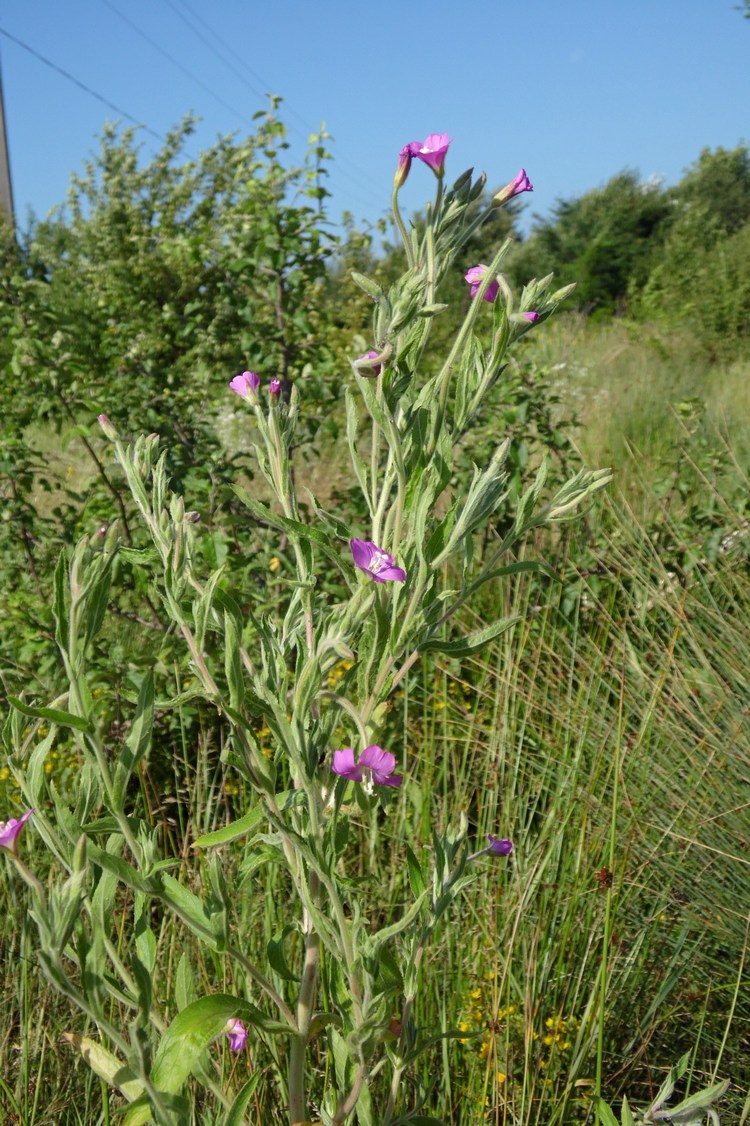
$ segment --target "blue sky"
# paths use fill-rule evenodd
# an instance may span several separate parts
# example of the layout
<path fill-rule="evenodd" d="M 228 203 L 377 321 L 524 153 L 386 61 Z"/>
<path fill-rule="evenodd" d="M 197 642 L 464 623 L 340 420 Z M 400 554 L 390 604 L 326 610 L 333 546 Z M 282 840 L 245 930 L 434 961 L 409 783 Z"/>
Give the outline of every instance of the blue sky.
<path fill-rule="evenodd" d="M 358 220 L 375 220 L 387 210 L 397 155 L 403 143 L 446 130 L 453 138 L 447 173 L 457 175 L 470 165 L 487 172 L 490 185 L 501 186 L 525 166 L 536 190 L 525 198 L 524 226 L 534 212 L 547 215 L 556 198 L 575 196 L 602 184 L 624 167 L 674 183 L 704 148 L 750 143 L 750 26 L 730 0 L 446 0 L 317 1 L 185 0 L 3 0 L 0 27 L 161 136 L 189 110 L 203 118 L 191 151 L 211 144 L 218 134 L 252 130 L 251 115 L 264 106 L 266 91 L 282 95 L 294 156 L 303 153 L 306 136 L 324 121 L 333 136 L 332 216 L 349 209 Z M 24 228 L 29 207 L 40 217 L 64 199 L 70 177 L 95 150 L 103 123 L 119 115 L 1 33 L 0 52 L 16 216 Z M 416 165 L 404 190 L 404 211 L 420 206 L 433 191 L 428 169 Z M 157 151 L 159 141 L 143 132 L 143 159 Z"/>

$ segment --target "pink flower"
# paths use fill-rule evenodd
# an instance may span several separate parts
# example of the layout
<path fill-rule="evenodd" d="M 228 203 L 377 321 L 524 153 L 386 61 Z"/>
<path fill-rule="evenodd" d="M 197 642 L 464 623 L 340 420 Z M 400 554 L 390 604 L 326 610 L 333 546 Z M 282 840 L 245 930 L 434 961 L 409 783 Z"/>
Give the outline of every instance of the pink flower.
<path fill-rule="evenodd" d="M 367 573 L 377 582 L 381 583 L 390 581 L 403 582 L 406 578 L 405 570 L 395 565 L 394 557 L 380 548 L 371 541 L 365 541 L 354 538 L 349 542 L 355 566 Z"/>
<path fill-rule="evenodd" d="M 413 142 L 407 147 L 412 157 L 416 157 L 428 164 L 439 177 L 443 175 L 443 168 L 447 151 L 452 140 L 447 133 L 440 134 L 435 133 L 428 135 L 423 143 Z"/>
<path fill-rule="evenodd" d="M 368 352 L 356 358 L 354 363 L 363 365 L 358 370 L 359 374 L 368 377 L 376 377 L 380 375 L 382 369 L 381 364 L 370 364 L 364 362 L 375 359 L 380 355 L 377 351 L 370 349 Z"/>
<path fill-rule="evenodd" d="M 531 311 L 522 313 L 522 317 L 526 320 L 532 323 L 537 322 L 540 318 L 540 314 L 535 311 Z"/>
<path fill-rule="evenodd" d="M 253 372 L 245 371 L 234 376 L 229 385 L 230 389 L 243 398 L 250 398 L 252 401 L 256 399 L 258 389 L 260 385 L 260 376 Z"/>
<path fill-rule="evenodd" d="M 533 191 L 533 187 L 524 169 L 521 169 L 515 178 L 494 196 L 492 202 L 492 206 L 500 206 L 517 195 L 527 191 Z"/>
<path fill-rule="evenodd" d="M 230 1050 L 237 1052 L 243 1050 L 248 1038 L 248 1032 L 242 1023 L 238 1018 L 230 1018 L 227 1022 L 224 1031 L 228 1037 Z"/>
<path fill-rule="evenodd" d="M 357 763 L 355 760 L 353 748 L 347 748 L 334 752 L 332 769 L 336 773 L 352 781 L 373 784 L 397 787 L 402 783 L 402 776 L 394 775 L 395 759 L 393 754 L 384 750 L 375 744 L 364 749 Z"/>
<path fill-rule="evenodd" d="M 16 843 L 25 823 L 35 810 L 30 809 L 19 819 L 12 818 L 5 822 L 0 822 L 0 846 L 8 851 L 15 853 L 16 849 Z"/>
<path fill-rule="evenodd" d="M 278 397 L 281 393 L 281 379 L 278 377 L 272 377 L 269 383 L 269 395 L 272 397 Z"/>
<path fill-rule="evenodd" d="M 487 272 L 488 268 L 485 264 L 480 264 L 469 269 L 465 275 L 465 279 L 470 285 L 470 296 L 473 298 L 477 293 Z M 483 294 L 483 299 L 491 303 L 495 301 L 499 290 L 499 282 L 494 278 L 488 285 Z"/>

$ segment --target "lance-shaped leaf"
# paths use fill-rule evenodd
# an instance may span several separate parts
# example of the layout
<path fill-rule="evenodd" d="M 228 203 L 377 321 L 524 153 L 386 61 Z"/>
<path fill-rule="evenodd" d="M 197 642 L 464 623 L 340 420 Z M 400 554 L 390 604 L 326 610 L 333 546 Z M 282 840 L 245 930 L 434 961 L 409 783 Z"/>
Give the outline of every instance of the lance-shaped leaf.
<path fill-rule="evenodd" d="M 132 1102 L 144 1092 L 143 1084 L 134 1074 L 131 1068 L 111 1052 L 93 1039 L 83 1036 L 78 1033 L 64 1033 L 63 1038 L 80 1052 L 81 1056 L 94 1072 L 110 1086 L 120 1091 L 128 1101 Z"/>
<path fill-rule="evenodd" d="M 433 567 L 437 568 L 461 545 L 463 541 L 493 513 L 507 493 L 508 476 L 505 466 L 511 442 L 507 440 L 498 447 L 488 465 L 482 470 L 475 467 L 472 481 L 464 505 L 457 517 L 451 533 L 445 546 L 432 562 Z"/>

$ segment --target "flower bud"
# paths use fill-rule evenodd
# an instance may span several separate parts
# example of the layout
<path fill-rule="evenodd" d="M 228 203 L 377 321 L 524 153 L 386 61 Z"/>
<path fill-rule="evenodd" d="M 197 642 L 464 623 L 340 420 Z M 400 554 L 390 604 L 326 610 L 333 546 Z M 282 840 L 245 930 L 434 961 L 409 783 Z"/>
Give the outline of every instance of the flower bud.
<path fill-rule="evenodd" d="M 406 145 L 402 148 L 399 156 L 399 160 L 396 172 L 394 176 L 394 187 L 397 192 L 405 182 L 409 174 L 412 158 L 412 143 Z"/>
<path fill-rule="evenodd" d="M 98 417 L 99 423 L 106 437 L 113 441 L 118 440 L 118 433 L 107 415 L 101 413 Z"/>
<path fill-rule="evenodd" d="M 492 207 L 500 207 L 510 199 L 521 193 L 528 191 L 533 191 L 533 187 L 524 169 L 521 169 L 515 178 L 495 195 L 492 200 Z"/>

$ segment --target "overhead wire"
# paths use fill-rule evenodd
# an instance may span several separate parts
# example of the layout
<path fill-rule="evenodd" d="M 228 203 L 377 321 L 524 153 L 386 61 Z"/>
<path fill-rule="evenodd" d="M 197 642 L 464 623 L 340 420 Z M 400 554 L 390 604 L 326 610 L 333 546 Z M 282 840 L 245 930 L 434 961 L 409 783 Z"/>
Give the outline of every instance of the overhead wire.
<path fill-rule="evenodd" d="M 112 102 L 84 83 L 26 43 L 0 26 L 0 34 L 1 34 L 21 47 L 47 66 L 73 83 L 82 90 L 102 103 L 122 117 L 143 129 L 161 142 L 165 142 L 165 137 Z"/>
<path fill-rule="evenodd" d="M 237 116 L 241 120 L 246 121 L 250 115 L 245 111 L 241 111 L 227 102 L 201 79 L 181 63 L 133 21 L 116 7 L 110 0 L 100 0 L 103 4 L 122 20 L 135 32 L 174 66 L 199 86 L 226 109 Z"/>
<path fill-rule="evenodd" d="M 179 4 L 183 8 L 232 56 L 240 63 L 241 68 L 237 68 L 225 54 L 207 40 L 191 20 L 180 11 L 173 0 L 164 0 L 165 4 L 185 23 L 206 48 L 210 51 L 255 94 L 265 98 L 272 88 L 258 73 L 248 66 L 245 59 L 213 29 L 209 23 L 184 0 L 178 0 Z M 366 192 L 371 202 L 377 202 L 379 210 L 382 210 L 382 202 L 371 190 L 369 180 L 354 175 L 346 164 L 340 163 L 336 165 L 336 174 L 348 180 L 360 189 Z M 311 127 L 285 98 L 284 103 L 287 115 L 296 119 L 306 131 L 305 133 L 290 123 L 289 130 L 307 142 L 311 134 L 315 134 L 317 130 Z M 266 89 L 262 92 L 248 80 L 248 73 Z"/>

